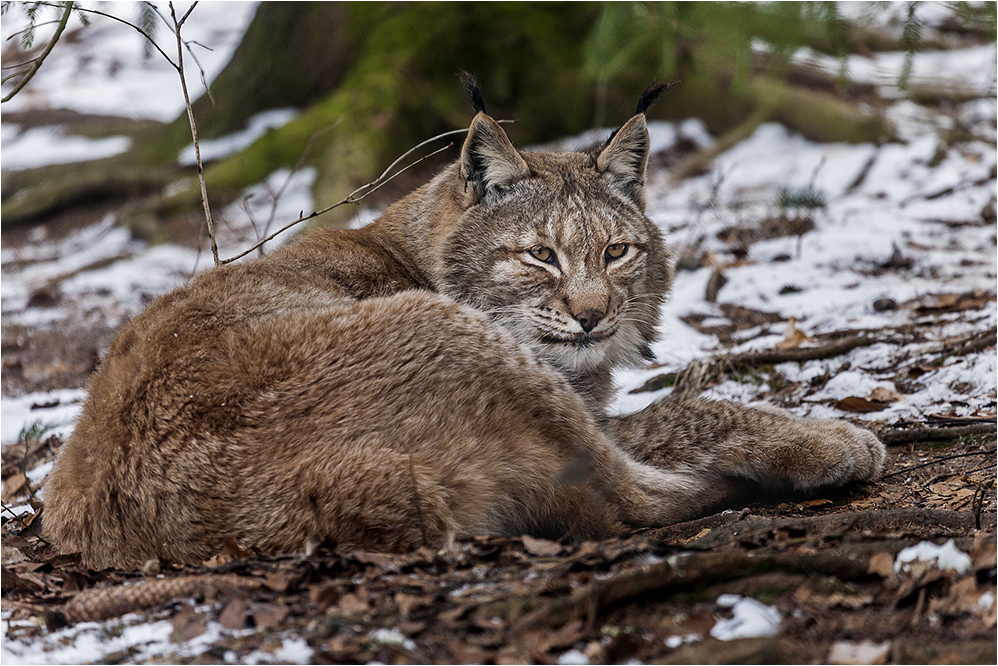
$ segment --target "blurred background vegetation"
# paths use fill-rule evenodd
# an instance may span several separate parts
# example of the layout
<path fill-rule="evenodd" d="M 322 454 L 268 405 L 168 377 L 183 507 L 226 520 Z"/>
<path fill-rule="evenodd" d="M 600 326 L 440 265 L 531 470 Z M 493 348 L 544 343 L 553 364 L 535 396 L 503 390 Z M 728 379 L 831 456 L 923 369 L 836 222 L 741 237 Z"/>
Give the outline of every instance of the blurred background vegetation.
<path fill-rule="evenodd" d="M 293 122 L 267 133 L 242 152 L 206 165 L 206 178 L 213 205 L 224 205 L 280 167 L 314 166 L 319 173 L 313 190 L 318 208 L 333 202 L 372 179 L 404 151 L 430 136 L 467 125 L 472 113 L 456 79 L 459 68 L 477 74 L 492 116 L 520 121 L 508 132 L 519 146 L 549 141 L 595 127 L 616 125 L 627 119 L 640 92 L 653 79 L 679 82 L 652 111 L 652 118 L 675 119 L 699 117 L 718 140 L 714 154 L 747 136 L 762 122 L 777 121 L 817 141 L 884 142 L 896 139 L 873 87 L 850 84 L 847 78 L 796 65 L 789 58 L 800 47 L 841 58 L 853 53 L 916 50 L 935 45 L 922 39 L 916 3 L 907 3 L 903 30 L 894 35 L 845 20 L 835 2 L 683 2 L 537 3 L 515 2 L 335 3 L 263 2 L 232 59 L 212 85 L 213 101 L 204 95 L 193 104 L 202 140 L 242 130 L 253 115 L 270 108 L 298 107 L 302 112 Z M 4 174 L 3 192 L 22 191 L 16 202 L 4 194 L 3 225 L 31 222 L 72 201 L 129 197 L 138 201 L 130 214 L 143 234 L 153 239 L 169 220 L 198 218 L 201 198 L 190 169 L 177 166 L 177 154 L 191 141 L 186 112 L 168 125 L 135 130 L 132 150 L 84 171 L 75 164 Z M 995 3 L 960 4 L 961 29 L 988 42 L 995 38 Z M 385 197 L 394 198 L 426 179 L 428 171 L 455 157 L 457 146 L 386 190 Z M 323 224 L 342 224 L 352 212 L 348 207 L 321 218 Z M 693 173 L 710 159 L 710 154 L 695 156 L 679 170 Z M 189 187 L 163 189 L 186 174 Z M 908 93 L 932 97 L 931 89 Z M 904 89 L 906 72 L 901 70 L 898 81 Z"/>

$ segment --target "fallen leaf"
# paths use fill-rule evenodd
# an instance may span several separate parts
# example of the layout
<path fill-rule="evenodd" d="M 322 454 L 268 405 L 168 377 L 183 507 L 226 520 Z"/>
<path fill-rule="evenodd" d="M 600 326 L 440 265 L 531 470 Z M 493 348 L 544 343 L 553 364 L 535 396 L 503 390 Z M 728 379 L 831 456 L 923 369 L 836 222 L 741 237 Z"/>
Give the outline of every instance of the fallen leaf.
<path fill-rule="evenodd" d="M 17 472 L 3 481 L 3 491 L 2 498 L 5 503 L 10 501 L 24 490 L 26 485 L 26 480 L 25 475 L 21 472 Z"/>
<path fill-rule="evenodd" d="M 871 558 L 868 567 L 868 572 L 877 574 L 884 578 L 888 578 L 894 575 L 894 558 L 890 553 L 884 552 L 875 554 Z"/>
<path fill-rule="evenodd" d="M 229 536 L 220 552 L 210 558 L 204 563 L 206 567 L 215 568 L 239 559 L 244 559 L 254 556 L 252 552 L 246 551 L 240 548 L 236 540 L 235 536 Z"/>
<path fill-rule="evenodd" d="M 251 611 L 256 626 L 260 628 L 266 628 L 278 626 L 285 620 L 290 612 L 290 608 L 285 605 L 265 603 L 252 604 Z"/>
<path fill-rule="evenodd" d="M 536 556 L 553 556 L 559 554 L 564 551 L 564 546 L 558 542 L 545 539 L 535 538 L 524 534 L 521 538 L 525 549 L 529 553 Z"/>
<path fill-rule="evenodd" d="M 895 390 L 883 387 L 876 387 L 868 397 L 869 401 L 890 403 L 895 402 L 901 399 L 902 395 Z"/>
<path fill-rule="evenodd" d="M 369 606 L 367 596 L 366 589 L 362 587 L 358 587 L 354 592 L 347 593 L 341 597 L 337 605 L 341 609 L 349 613 L 362 613 L 368 610 Z"/>
<path fill-rule="evenodd" d="M 274 571 L 266 574 L 263 579 L 264 585 L 269 589 L 275 592 L 284 592 L 288 589 L 290 582 L 287 576 L 280 572 Z"/>
<path fill-rule="evenodd" d="M 246 621 L 248 606 L 246 599 L 242 598 L 233 598 L 228 603 L 219 615 L 219 623 L 224 627 L 231 630 L 240 630 L 246 628 Z"/>
<path fill-rule="evenodd" d="M 413 610 L 420 607 L 429 605 L 433 597 L 420 595 L 414 595 L 398 592 L 393 596 L 400 613 L 404 616 L 409 616 Z"/>
<path fill-rule="evenodd" d="M 832 501 L 828 499 L 816 499 L 800 502 L 800 505 L 808 507 L 819 506 L 832 503 Z"/>
<path fill-rule="evenodd" d="M 797 327 L 796 323 L 797 321 L 795 317 L 790 317 L 786 328 L 784 332 L 784 338 L 775 345 L 776 348 L 782 350 L 794 349 L 806 342 L 813 342 L 813 339 Z"/>
<path fill-rule="evenodd" d="M 840 399 L 834 406 L 841 411 L 860 413 L 864 413 L 878 411 L 885 409 L 889 404 L 885 402 L 876 402 L 868 399 L 855 396 Z"/>
<path fill-rule="evenodd" d="M 206 620 L 203 614 L 196 612 L 193 607 L 184 604 L 174 617 L 173 622 L 173 629 L 170 639 L 176 643 L 183 643 L 203 634 L 206 629 Z"/>

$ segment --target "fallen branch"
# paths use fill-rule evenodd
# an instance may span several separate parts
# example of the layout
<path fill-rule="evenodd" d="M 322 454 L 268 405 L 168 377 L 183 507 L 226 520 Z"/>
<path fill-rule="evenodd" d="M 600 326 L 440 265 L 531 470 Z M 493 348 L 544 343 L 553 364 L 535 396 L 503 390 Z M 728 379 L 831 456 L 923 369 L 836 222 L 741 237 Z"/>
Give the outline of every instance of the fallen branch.
<path fill-rule="evenodd" d="M 883 429 L 877 435 L 886 446 L 895 446 L 914 442 L 931 441 L 940 441 L 956 439 L 970 435 L 993 434 L 998 430 L 995 422 L 989 423 L 978 423 L 953 427 L 920 427 L 896 429 Z"/>
<path fill-rule="evenodd" d="M 559 627 L 574 619 L 584 618 L 589 629 L 593 628 L 600 613 L 608 608 L 659 590 L 710 584 L 775 572 L 795 574 L 830 576 L 843 580 L 860 580 L 870 575 L 870 558 L 879 553 L 895 554 L 910 544 L 908 540 L 893 538 L 874 542 L 850 542 L 834 548 L 814 553 L 802 552 L 766 552 L 735 549 L 725 551 L 687 552 L 671 556 L 660 562 L 634 569 L 590 583 L 567 598 L 556 598 L 526 614 L 510 626 L 509 635 L 515 636 L 544 627 Z M 974 537 L 964 536 L 957 539 L 957 548 L 969 550 L 974 542 Z M 909 510 L 911 520 L 918 514 L 946 514 L 949 520 L 956 512 Z M 974 515 L 967 513 L 959 515 L 959 522 L 971 527 L 974 523 Z M 850 533 L 868 529 L 865 525 L 851 528 Z"/>
<path fill-rule="evenodd" d="M 653 377 L 640 387 L 631 391 L 631 393 L 654 391 L 675 384 L 679 385 L 686 376 L 695 375 L 703 382 L 720 380 L 724 375 L 733 373 L 742 368 L 755 368 L 787 362 L 802 362 L 836 357 L 857 348 L 873 345 L 881 341 L 875 338 L 866 336 L 853 336 L 821 347 L 801 347 L 790 349 L 778 349 L 746 352 L 729 356 L 719 356 L 707 361 L 696 361 L 682 370 Z M 702 366 L 693 370 L 694 365 Z M 705 362 L 707 367 L 702 367 Z"/>
<path fill-rule="evenodd" d="M 789 553 L 761 554 L 737 550 L 724 552 L 688 553 L 671 556 L 659 563 L 630 570 L 589 584 L 567 598 L 558 598 L 529 613 L 511 627 L 508 634 L 517 635 L 542 627 L 558 627 L 573 619 L 585 618 L 587 627 L 593 627 L 599 614 L 605 609 L 637 597 L 666 588 L 695 585 L 707 582 L 712 584 L 733 579 L 773 572 L 818 574 L 850 580 L 866 577 L 868 570 L 868 560 L 847 555 L 827 552 L 815 553 Z"/>
<path fill-rule="evenodd" d="M 733 512 L 656 529 L 651 533 L 656 539 L 666 543 L 679 541 L 686 548 L 707 549 L 734 545 L 752 541 L 776 531 L 803 531 L 806 536 L 829 536 L 865 532 L 883 532 L 935 536 L 942 530 L 958 535 L 974 529 L 975 521 L 971 513 L 958 511 L 913 509 L 886 509 L 801 517 L 769 518 L 754 516 L 743 517 Z"/>

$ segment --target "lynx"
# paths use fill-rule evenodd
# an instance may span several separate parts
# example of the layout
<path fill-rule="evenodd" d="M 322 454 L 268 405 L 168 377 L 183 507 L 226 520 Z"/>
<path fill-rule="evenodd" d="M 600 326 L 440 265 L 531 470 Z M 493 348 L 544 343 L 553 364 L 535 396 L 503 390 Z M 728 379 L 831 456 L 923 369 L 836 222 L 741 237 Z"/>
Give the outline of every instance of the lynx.
<path fill-rule="evenodd" d="M 649 88 L 632 117 L 597 150 L 553 153 L 518 151 L 486 109 L 476 84 L 469 82 L 475 114 L 458 160 L 363 229 L 310 231 L 298 241 L 255 261 L 217 267 L 155 302 L 121 330 L 96 373 L 74 432 L 62 449 L 46 486 L 45 530 L 61 551 L 79 552 L 88 567 L 134 568 L 155 557 L 179 563 L 200 564 L 233 538 L 242 549 L 258 553 L 294 553 L 320 541 L 341 548 L 396 550 L 424 545 L 441 549 L 469 535 L 533 535 L 562 540 L 600 539 L 692 518 L 731 499 L 747 482 L 766 488 L 810 489 L 872 478 L 882 467 L 885 449 L 873 434 L 843 422 L 804 419 L 773 409 L 755 409 L 701 399 L 664 399 L 635 414 L 612 417 L 603 412 L 612 391 L 611 370 L 646 362 L 672 276 L 671 257 L 659 230 L 645 215 L 644 178 L 650 150 L 645 111 L 663 89 Z"/>

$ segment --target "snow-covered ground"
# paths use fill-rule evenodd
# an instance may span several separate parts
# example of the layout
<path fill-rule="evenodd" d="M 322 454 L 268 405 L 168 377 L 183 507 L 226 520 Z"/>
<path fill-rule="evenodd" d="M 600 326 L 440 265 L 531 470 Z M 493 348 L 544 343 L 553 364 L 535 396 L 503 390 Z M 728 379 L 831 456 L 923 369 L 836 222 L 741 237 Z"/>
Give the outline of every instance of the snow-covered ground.
<path fill-rule="evenodd" d="M 775 348 L 790 322 L 811 338 L 848 331 L 875 336 L 879 342 L 830 359 L 779 364 L 769 380 L 755 383 L 727 379 L 706 394 L 746 402 L 766 396 L 773 378 L 788 386 L 793 410 L 804 415 L 855 418 L 890 423 L 933 415 L 995 415 L 997 358 L 993 349 L 951 357 L 930 368 L 923 361 L 939 356 L 951 341 L 994 333 L 998 322 L 995 301 L 996 100 L 992 96 L 935 110 L 900 100 L 887 110 L 905 142 L 882 145 L 815 144 L 774 123 L 761 126 L 749 138 L 716 158 L 708 174 L 676 182 L 666 170 L 653 169 L 648 178 L 649 216 L 661 226 L 677 257 L 697 258 L 677 274 L 671 299 L 664 307 L 656 367 L 618 373 L 617 412 L 637 409 L 670 391 L 630 393 L 653 376 L 680 370 L 697 357 Z M 0 299 L 4 323 L 43 329 L 99 319 L 116 326 L 141 310 L 148 298 L 168 292 L 211 264 L 209 253 L 172 245 L 147 245 L 115 225 L 113 214 L 98 224 L 55 239 L 37 228 L 30 245 L 3 248 Z M 140 60 L 141 37 L 126 27 L 96 19 L 66 48 L 57 48 L 34 82 L 3 110 L 58 108 L 170 120 L 182 109 L 175 73 L 155 55 L 147 63 Z M 179 646 L 171 642 L 168 620 L 146 622 L 131 616 L 104 623 L 88 623 L 32 639 L 10 639 L 6 610 L 2 626 L 4 663 L 61 663 L 99 660 L 126 649 L 137 659 L 201 653 L 226 630 L 212 621 L 200 638 Z M 230 256 L 249 244 L 269 218 L 274 228 L 317 206 L 309 194 L 314 172 L 275 173 L 221 215 L 223 253 Z M 187 36 L 216 49 L 198 54 L 210 79 L 225 65 L 254 11 L 254 3 L 203 3 L 192 16 Z M 38 422 L 65 436 L 83 393 L 73 386 L 55 392 L 2 396 L 2 444 L 15 443 L 22 429 Z M 760 240 L 733 254 L 732 232 L 755 230 L 764 219 L 805 214 L 780 208 L 776 202 L 780 187 L 819 193 L 825 204 L 810 211 L 815 227 L 803 234 Z M 967 84 L 994 88 L 994 46 L 918 55 L 915 77 L 949 77 L 954 70 Z M 34 166 L 54 148 L 71 157 L 76 140 L 50 128 L 39 134 L 3 125 L 3 169 Z M 713 140 L 698 121 L 651 124 L 652 152 L 665 155 L 682 139 L 702 147 Z M 770 322 L 738 330 L 726 344 L 709 330 L 731 324 L 729 305 L 769 314 Z M 852 75 L 879 77 L 898 68 L 901 54 L 883 54 L 872 60 L 850 59 Z M 867 398 L 877 392 L 890 398 L 881 410 L 860 414 L 841 412 L 835 404 L 845 397 Z M 277 652 L 250 656 L 257 661 L 308 660 L 309 648 L 289 637 Z M 274 114 L 213 146 L 228 151 L 266 123 L 285 122 L 289 115 Z M 976 291 L 981 306 L 946 312 L 932 305 Z M 31 304 L 32 292 L 54 283 L 63 297 L 51 307 Z M 716 270 L 728 278 L 712 303 L 705 299 L 707 284 Z M 958 122 L 976 137 L 949 146 L 946 139 Z M 134 21 L 132 4 L 103 6 Z M 560 141 L 562 147 L 590 142 L 597 132 Z M 5 16 L 1 34 L 11 36 L 17 24 Z M 369 222 L 377 213 L 362 210 L 353 226 Z M 900 385 L 896 377 L 909 369 L 918 380 Z M 41 466 L 30 478 L 37 485 L 49 468 Z M 887 299 L 895 306 L 874 308 L 874 303 Z M 686 322 L 699 319 L 700 331 Z M 200 87 L 195 73 L 188 85 Z M 273 192 L 285 191 L 274 205 Z"/>

